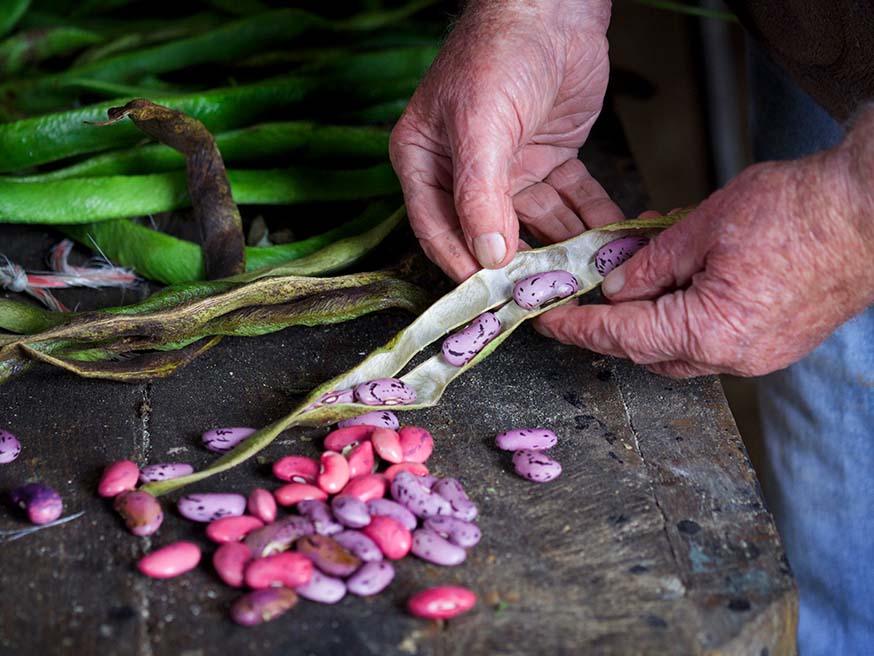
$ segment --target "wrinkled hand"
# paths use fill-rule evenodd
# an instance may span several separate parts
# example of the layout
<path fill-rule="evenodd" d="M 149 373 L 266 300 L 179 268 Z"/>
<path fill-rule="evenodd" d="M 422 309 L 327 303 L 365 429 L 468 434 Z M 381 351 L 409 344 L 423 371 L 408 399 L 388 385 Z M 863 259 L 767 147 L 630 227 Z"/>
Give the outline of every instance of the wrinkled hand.
<path fill-rule="evenodd" d="M 606 30 L 611 6 L 608 0 L 546 0 L 534 3 L 515 0 L 470 3 L 392 133 L 391 158 L 403 188 L 411 224 L 427 256 L 458 281 L 485 267 L 504 266 L 516 252 L 520 220 L 537 238 L 547 242 L 563 240 L 582 232 L 584 225 L 595 226 L 621 220 L 622 216 L 576 156 L 600 111 L 608 77 Z"/>
<path fill-rule="evenodd" d="M 628 358 L 668 377 L 688 377 L 713 373 L 760 375 L 788 366 L 810 352 L 835 328 L 874 301 L 874 203 L 871 199 L 874 123 L 867 133 L 868 165 L 863 167 L 859 134 L 837 149 L 793 162 L 770 162 L 750 167 L 676 225 L 664 231 L 626 263 L 607 276 L 601 288 L 614 304 L 558 308 L 540 317 L 538 330 L 563 342 L 576 344 L 601 353 Z"/>

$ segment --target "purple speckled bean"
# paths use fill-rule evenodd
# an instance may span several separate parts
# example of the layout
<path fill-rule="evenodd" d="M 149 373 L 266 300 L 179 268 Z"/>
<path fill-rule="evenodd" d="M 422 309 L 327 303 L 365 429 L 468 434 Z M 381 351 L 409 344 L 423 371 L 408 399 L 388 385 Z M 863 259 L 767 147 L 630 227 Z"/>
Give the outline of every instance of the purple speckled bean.
<path fill-rule="evenodd" d="M 129 531 L 133 534 L 141 537 L 151 535 L 156 532 L 161 525 L 164 517 L 161 506 L 155 497 L 145 492 L 137 490 L 132 490 L 121 494 L 115 498 L 113 508 L 122 516 Z"/>
<path fill-rule="evenodd" d="M 381 498 L 379 499 L 373 499 L 367 502 L 367 509 L 370 515 L 378 515 L 391 517 L 397 520 L 406 528 L 411 531 L 415 529 L 417 525 L 417 519 L 415 515 L 401 503 L 388 499 Z"/>
<path fill-rule="evenodd" d="M 343 581 L 338 578 L 327 576 L 319 571 L 314 569 L 311 579 L 307 584 L 294 588 L 298 595 L 312 601 L 325 604 L 331 604 L 339 602 L 346 595 L 346 586 Z"/>
<path fill-rule="evenodd" d="M 335 520 L 330 508 L 325 501 L 314 499 L 301 501 L 296 506 L 299 513 L 311 521 L 317 534 L 329 536 L 340 532 L 344 530 L 344 526 Z"/>
<path fill-rule="evenodd" d="M 348 389 L 337 390 L 324 394 L 314 401 L 308 408 L 309 409 L 330 405 L 354 403 L 354 391 L 349 387 Z"/>
<path fill-rule="evenodd" d="M 387 561 L 368 562 L 357 572 L 347 580 L 346 584 L 348 592 L 360 596 L 369 596 L 377 594 L 383 591 L 392 581 L 395 575 L 395 570 L 392 564 Z"/>
<path fill-rule="evenodd" d="M 334 540 L 343 546 L 354 555 L 364 562 L 373 562 L 383 560 L 383 555 L 377 544 L 370 538 L 359 531 L 355 530 L 347 530 L 332 536 Z"/>
<path fill-rule="evenodd" d="M 425 474 L 427 475 L 417 477 L 417 482 L 423 487 L 427 489 L 431 490 L 436 483 L 440 480 L 435 476 L 429 474 Z"/>
<path fill-rule="evenodd" d="M 13 489 L 10 493 L 10 498 L 13 504 L 25 511 L 30 522 L 37 525 L 47 524 L 59 518 L 63 511 L 63 500 L 57 491 L 41 482 L 35 482 Z"/>
<path fill-rule="evenodd" d="M 244 495 L 229 493 L 193 493 L 180 498 L 177 504 L 177 509 L 182 516 L 192 521 L 208 523 L 223 517 L 244 515 L 247 501 Z"/>
<path fill-rule="evenodd" d="M 343 420 L 338 423 L 338 427 L 342 428 L 350 426 L 361 425 L 389 428 L 396 431 L 400 426 L 398 418 L 393 412 L 385 410 L 381 410 L 363 414 L 354 418 Z"/>
<path fill-rule="evenodd" d="M 527 428 L 523 429 L 516 429 L 503 432 L 496 436 L 495 440 L 496 446 L 500 449 L 507 451 L 515 451 L 521 449 L 538 450 L 545 450 L 553 447 L 557 442 L 557 437 L 553 431 L 547 429 L 537 428 Z"/>
<path fill-rule="evenodd" d="M 296 548 L 299 553 L 309 558 L 318 569 L 329 576 L 348 577 L 363 565 L 361 560 L 332 538 L 324 535 L 313 534 L 302 537 L 296 543 Z"/>
<path fill-rule="evenodd" d="M 202 436 L 202 441 L 205 447 L 210 451 L 223 454 L 231 451 L 240 443 L 256 431 L 254 428 L 242 427 L 230 427 L 228 428 L 218 428 L 207 431 Z"/>
<path fill-rule="evenodd" d="M 481 540 L 481 531 L 477 525 L 471 522 L 450 516 L 438 516 L 427 518 L 424 522 L 424 527 L 433 531 L 446 538 L 453 544 L 466 549 L 475 546 Z"/>
<path fill-rule="evenodd" d="M 142 484 L 156 481 L 168 480 L 188 475 L 194 472 L 192 465 L 185 463 L 162 463 L 150 465 L 140 469 L 139 480 Z"/>
<path fill-rule="evenodd" d="M 438 515 L 448 515 L 452 513 L 452 507 L 449 501 L 418 483 L 417 477 L 406 471 L 402 471 L 397 473 L 391 485 L 391 493 L 393 498 L 419 517 L 426 517 Z"/>
<path fill-rule="evenodd" d="M 552 481 L 561 474 L 562 468 L 560 463 L 550 458 L 541 452 L 527 449 L 522 449 L 515 452 L 512 459 L 515 471 L 520 476 L 531 481 L 541 483 Z"/>
<path fill-rule="evenodd" d="M 339 495 L 334 497 L 331 503 L 331 507 L 336 518 L 343 525 L 350 528 L 360 528 L 366 526 L 370 523 L 370 516 L 367 504 L 356 497 L 350 496 Z"/>
<path fill-rule="evenodd" d="M 442 354 L 445 361 L 452 366 L 461 367 L 469 362 L 491 341 L 499 334 L 501 327 L 500 321 L 494 313 L 485 312 L 472 321 L 468 326 L 445 339 L 442 345 Z"/>
<path fill-rule="evenodd" d="M 357 385 L 355 389 L 355 395 L 358 402 L 365 405 L 405 405 L 413 403 L 416 399 L 416 391 L 398 378 L 380 378 Z"/>
<path fill-rule="evenodd" d="M 4 464 L 12 462 L 19 456 L 21 449 L 20 441 L 12 434 L 6 430 L 0 429 L 0 464 Z"/>
<path fill-rule="evenodd" d="M 477 517 L 478 511 L 476 504 L 470 500 L 460 482 L 454 478 L 444 478 L 437 481 L 431 489 L 450 503 L 451 508 L 451 512 L 445 513 L 466 521 L 471 521 Z"/>
<path fill-rule="evenodd" d="M 627 236 L 612 241 L 599 249 L 595 256 L 595 267 L 600 275 L 605 276 L 611 271 L 625 262 L 629 259 L 649 242 L 649 238 L 638 236 Z"/>
<path fill-rule="evenodd" d="M 292 589 L 281 587 L 271 587 L 251 592 L 237 599 L 232 606 L 230 613 L 232 620 L 238 624 L 245 626 L 252 626 L 273 620 L 295 606 L 298 600 L 298 596 Z"/>
<path fill-rule="evenodd" d="M 524 309 L 533 310 L 538 308 L 551 301 L 568 297 L 577 292 L 579 288 L 578 280 L 569 272 L 561 270 L 555 270 L 529 276 L 517 282 L 513 290 L 513 296 L 515 303 Z"/>
<path fill-rule="evenodd" d="M 431 563 L 443 566 L 454 566 L 463 562 L 466 557 L 465 549 L 450 542 L 442 537 L 436 532 L 427 528 L 423 528 L 414 531 L 411 552 L 418 557 Z"/>
<path fill-rule="evenodd" d="M 314 533 L 314 526 L 309 519 L 299 516 L 288 516 L 249 533 L 244 540 L 243 543 L 250 548 L 254 557 L 258 558 L 282 552 L 290 548 L 293 543 L 301 537 Z"/>

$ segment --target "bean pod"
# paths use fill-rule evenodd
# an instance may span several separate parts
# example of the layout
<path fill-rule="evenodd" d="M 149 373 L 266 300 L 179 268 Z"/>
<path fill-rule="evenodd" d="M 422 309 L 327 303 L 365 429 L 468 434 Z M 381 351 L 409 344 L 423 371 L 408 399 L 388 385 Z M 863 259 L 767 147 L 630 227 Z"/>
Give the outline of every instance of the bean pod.
<path fill-rule="evenodd" d="M 513 290 L 513 298 L 517 305 L 527 310 L 535 310 L 552 301 L 558 300 L 575 294 L 579 288 L 579 284 L 574 275 L 567 271 L 555 270 L 529 276 L 517 282 Z"/>
<path fill-rule="evenodd" d="M 355 397 L 358 402 L 365 405 L 406 405 L 414 403 L 416 399 L 416 391 L 398 378 L 380 378 L 359 384 L 355 389 Z"/>
<path fill-rule="evenodd" d="M 501 323 L 497 316 L 491 312 L 485 312 L 472 321 L 467 327 L 447 338 L 442 345 L 442 356 L 447 363 L 456 367 L 461 367 L 469 362 L 491 341 L 500 333 Z"/>

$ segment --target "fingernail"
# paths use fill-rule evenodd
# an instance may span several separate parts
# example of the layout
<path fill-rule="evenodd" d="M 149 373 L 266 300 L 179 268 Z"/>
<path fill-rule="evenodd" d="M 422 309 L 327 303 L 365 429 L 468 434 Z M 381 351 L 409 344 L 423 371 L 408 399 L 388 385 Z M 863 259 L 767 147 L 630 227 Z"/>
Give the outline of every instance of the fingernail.
<path fill-rule="evenodd" d="M 608 297 L 619 293 L 624 286 L 625 282 L 624 270 L 620 267 L 608 273 L 602 284 L 602 292 Z"/>
<path fill-rule="evenodd" d="M 496 267 L 504 258 L 507 252 L 504 237 L 499 233 L 488 233 L 479 236 L 474 239 L 474 249 L 476 258 L 482 266 L 490 268 Z"/>

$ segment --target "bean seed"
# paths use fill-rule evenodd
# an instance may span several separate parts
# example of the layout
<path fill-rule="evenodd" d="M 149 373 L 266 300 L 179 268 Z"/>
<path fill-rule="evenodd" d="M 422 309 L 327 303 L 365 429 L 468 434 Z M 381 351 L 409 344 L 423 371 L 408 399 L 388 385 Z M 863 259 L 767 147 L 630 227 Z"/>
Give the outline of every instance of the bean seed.
<path fill-rule="evenodd" d="M 177 504 L 177 509 L 182 516 L 192 521 L 201 522 L 210 522 L 223 517 L 244 515 L 247 499 L 243 495 L 230 493 L 193 493 L 180 498 Z"/>
<path fill-rule="evenodd" d="M 317 480 L 318 486 L 324 491 L 329 494 L 334 494 L 338 492 L 348 483 L 350 476 L 348 462 L 341 453 L 332 451 L 326 451 L 322 453 L 320 458 L 321 462 L 320 470 Z M 376 429 L 379 430 L 388 430 L 386 429 Z"/>
<path fill-rule="evenodd" d="M 404 471 L 409 473 L 417 477 L 423 477 L 429 475 L 429 471 L 427 467 L 421 463 L 411 462 L 403 462 L 394 464 L 387 468 L 384 473 L 389 482 L 392 482 L 397 473 Z"/>
<path fill-rule="evenodd" d="M 299 537 L 314 533 L 314 526 L 309 519 L 298 516 L 289 516 L 255 530 L 248 534 L 244 540 L 244 544 L 249 547 L 254 557 L 262 557 L 287 550 Z"/>
<path fill-rule="evenodd" d="M 266 524 L 274 521 L 277 513 L 277 505 L 273 494 L 262 488 L 254 488 L 250 494 L 247 501 L 247 509 L 250 514 L 256 517 Z"/>
<path fill-rule="evenodd" d="M 283 481 L 312 484 L 316 482 L 320 467 L 320 463 L 312 458 L 301 456 L 286 456 L 274 463 L 272 470 L 275 477 Z"/>
<path fill-rule="evenodd" d="M 352 448 L 346 455 L 349 467 L 349 471 L 350 479 L 363 475 L 372 473 L 375 466 L 375 460 L 373 446 L 369 440 L 360 443 Z"/>
<path fill-rule="evenodd" d="M 0 429 L 0 464 L 5 464 L 14 461 L 19 455 L 21 451 L 21 445 L 19 440 L 11 433 L 3 429 Z"/>
<path fill-rule="evenodd" d="M 403 505 L 393 500 L 380 498 L 371 500 L 367 502 L 367 509 L 371 516 L 379 515 L 391 517 L 399 522 L 406 528 L 411 531 L 416 528 L 418 521 L 415 515 Z"/>
<path fill-rule="evenodd" d="M 305 585 L 296 587 L 295 590 L 300 596 L 314 602 L 326 604 L 331 604 L 339 602 L 346 595 L 346 587 L 343 581 L 338 578 L 327 576 L 314 568 L 310 581 Z"/>
<path fill-rule="evenodd" d="M 242 587 L 244 580 L 244 574 L 248 564 L 253 560 L 252 550 L 244 544 L 239 542 L 229 542 L 223 544 L 214 552 L 212 560 L 214 568 L 221 579 L 228 585 L 234 587 Z"/>
<path fill-rule="evenodd" d="M 397 520 L 391 517 L 378 515 L 372 517 L 370 524 L 362 529 L 363 533 L 375 542 L 385 557 L 394 560 L 402 558 L 409 553 L 412 541 L 412 536 L 409 530 Z"/>
<path fill-rule="evenodd" d="M 408 601 L 407 608 L 412 615 L 427 619 L 449 619 L 470 610 L 476 604 L 476 595 L 468 589 L 457 586 L 441 586 L 424 590 L 412 596 Z"/>
<path fill-rule="evenodd" d="M 278 504 L 282 506 L 288 506 L 295 505 L 301 501 L 313 499 L 326 500 L 328 495 L 321 489 L 314 485 L 303 483 L 290 483 L 281 487 L 274 491 L 274 496 Z"/>
<path fill-rule="evenodd" d="M 297 505 L 297 509 L 300 514 L 310 520 L 313 524 L 316 534 L 323 535 L 332 535 L 340 532 L 344 530 L 344 526 L 336 521 L 327 502 L 322 500 L 313 499 L 301 501 Z"/>
<path fill-rule="evenodd" d="M 206 534 L 208 538 L 214 542 L 222 543 L 238 541 L 254 530 L 263 527 L 264 523 L 259 519 L 255 517 L 247 515 L 223 517 L 209 523 L 206 529 Z"/>
<path fill-rule="evenodd" d="M 133 534 L 139 536 L 149 536 L 156 532 L 162 523 L 164 516 L 160 504 L 154 496 L 142 491 L 132 490 L 115 497 L 113 507 L 123 518 L 129 531 Z"/>
<path fill-rule="evenodd" d="M 63 502 L 58 492 L 41 482 L 35 482 L 13 489 L 10 493 L 11 502 L 26 512 L 30 522 L 37 525 L 47 524 L 59 518 L 63 511 Z"/>
<path fill-rule="evenodd" d="M 573 274 L 562 270 L 555 270 L 529 276 L 517 282 L 513 290 L 513 298 L 517 305 L 528 310 L 534 310 L 552 301 L 568 297 L 577 292 L 579 288 L 579 284 Z"/>
<path fill-rule="evenodd" d="M 354 418 L 343 420 L 338 423 L 338 427 L 342 428 L 351 426 L 362 425 L 389 428 L 396 431 L 399 427 L 399 421 L 396 415 L 390 411 L 385 410 L 381 410 L 363 414 Z"/>
<path fill-rule="evenodd" d="M 364 474 L 350 480 L 346 487 L 339 493 L 342 495 L 354 496 L 365 502 L 374 499 L 384 497 L 388 485 L 386 477 L 381 474 Z"/>
<path fill-rule="evenodd" d="M 149 577 L 162 579 L 174 577 L 191 570 L 201 561 L 201 550 L 199 546 L 191 542 L 181 541 L 166 546 L 148 554 L 138 562 L 138 568 L 140 572 Z"/>
<path fill-rule="evenodd" d="M 324 394 L 314 401 L 309 408 L 316 408 L 328 405 L 330 405 L 354 403 L 354 393 L 352 389 L 337 390 Z"/>
<path fill-rule="evenodd" d="M 273 620 L 294 607 L 299 597 L 293 590 L 282 587 L 274 587 L 251 592 L 237 599 L 231 607 L 230 615 L 234 622 L 244 626 L 252 626 Z"/>
<path fill-rule="evenodd" d="M 312 561 L 300 553 L 288 551 L 252 560 L 246 567 L 244 579 L 247 586 L 254 589 L 261 589 L 277 585 L 281 585 L 291 588 L 308 583 L 312 577 L 314 569 Z"/>
<path fill-rule="evenodd" d="M 347 581 L 346 585 L 349 592 L 358 596 L 369 596 L 377 594 L 383 591 L 391 582 L 395 575 L 395 570 L 392 564 L 386 561 L 379 561 L 367 563 Z"/>
<path fill-rule="evenodd" d="M 376 428 L 371 435 L 370 439 L 374 450 L 379 457 L 387 462 L 398 463 L 403 461 L 403 454 L 398 433 L 393 430 L 385 428 Z"/>
<path fill-rule="evenodd" d="M 210 430 L 204 433 L 202 437 L 203 444 L 208 450 L 218 453 L 226 453 L 232 450 L 240 443 L 256 431 L 254 428 L 242 427 L 232 427 L 228 428 L 219 428 Z"/>
<path fill-rule="evenodd" d="M 501 327 L 501 322 L 494 313 L 486 312 L 477 317 L 468 326 L 448 337 L 442 344 L 442 354 L 445 361 L 453 366 L 459 367 L 468 363 L 491 341 L 499 334 Z"/>
<path fill-rule="evenodd" d="M 611 271 L 625 262 L 648 243 L 649 239 L 645 237 L 635 236 L 627 236 L 612 241 L 599 249 L 595 255 L 595 267 L 600 275 L 605 276 Z"/>
<path fill-rule="evenodd" d="M 476 545 L 481 539 L 481 531 L 477 525 L 471 522 L 450 516 L 428 517 L 424 522 L 424 527 L 431 530 L 448 539 L 451 543 L 464 548 L 470 548 Z"/>
<path fill-rule="evenodd" d="M 362 501 L 356 497 L 343 495 L 339 495 L 334 497 L 331 503 L 332 510 L 337 520 L 345 526 L 351 528 L 360 528 L 369 524 L 371 519 L 368 510 L 368 506 Z"/>
<path fill-rule="evenodd" d="M 470 500 L 461 484 L 457 479 L 451 478 L 446 478 L 436 481 L 431 491 L 436 493 L 448 501 L 452 507 L 450 513 L 444 513 L 467 521 L 471 521 L 477 517 L 478 511 L 476 504 Z"/>
<path fill-rule="evenodd" d="M 399 379 L 393 378 L 379 378 L 358 385 L 355 389 L 355 397 L 358 402 L 365 405 L 407 405 L 415 402 L 416 396 L 415 390 Z"/>
<path fill-rule="evenodd" d="M 513 463 L 516 473 L 520 476 L 531 481 L 541 483 L 552 481 L 560 475 L 562 470 L 561 464 L 541 452 L 527 449 L 522 449 L 516 451 L 513 455 Z"/>
<path fill-rule="evenodd" d="M 114 497 L 126 491 L 131 490 L 136 486 L 139 476 L 139 469 L 136 464 L 128 460 L 121 460 L 113 463 L 106 467 L 99 482 L 98 489 L 98 493 L 101 497 L 108 498 Z"/>
<path fill-rule="evenodd" d="M 328 434 L 325 438 L 324 443 L 324 448 L 329 451 L 341 452 L 347 447 L 363 441 L 369 439 L 375 427 L 368 425 L 355 425 L 336 429 Z"/>
<path fill-rule="evenodd" d="M 402 452 L 404 462 L 426 463 L 432 452 L 434 447 L 434 441 L 430 432 L 423 428 L 415 426 L 405 426 L 398 431 Z"/>
<path fill-rule="evenodd" d="M 539 428 L 526 428 L 509 430 L 498 434 L 495 439 L 496 446 L 500 449 L 507 451 L 515 451 L 520 449 L 539 450 L 545 450 L 553 447 L 557 442 L 557 435 L 551 430 Z"/>
<path fill-rule="evenodd" d="M 393 498 L 419 517 L 426 517 L 438 515 L 448 515 L 452 513 L 452 507 L 449 501 L 418 483 L 416 479 L 419 478 L 406 471 L 402 471 L 397 473 L 391 485 L 391 493 Z"/>
<path fill-rule="evenodd" d="M 194 470 L 190 464 L 184 463 L 162 463 L 145 466 L 141 469 L 139 475 L 139 482 L 146 483 L 177 478 L 191 474 Z"/>
<path fill-rule="evenodd" d="M 350 575 L 360 567 L 362 562 L 338 542 L 327 536 L 314 534 L 302 537 L 296 543 L 297 551 L 313 561 L 314 565 L 322 572 L 331 576 L 346 577 Z"/>
<path fill-rule="evenodd" d="M 461 547 L 453 544 L 442 537 L 436 532 L 427 528 L 422 528 L 413 532 L 413 537 L 411 550 L 413 554 L 431 563 L 443 566 L 454 566 L 463 562 L 466 557 L 466 551 Z"/>
<path fill-rule="evenodd" d="M 373 540 L 357 530 L 347 530 L 332 536 L 333 539 L 343 546 L 358 558 L 364 562 L 372 562 L 382 560 L 383 556 L 379 548 Z"/>

